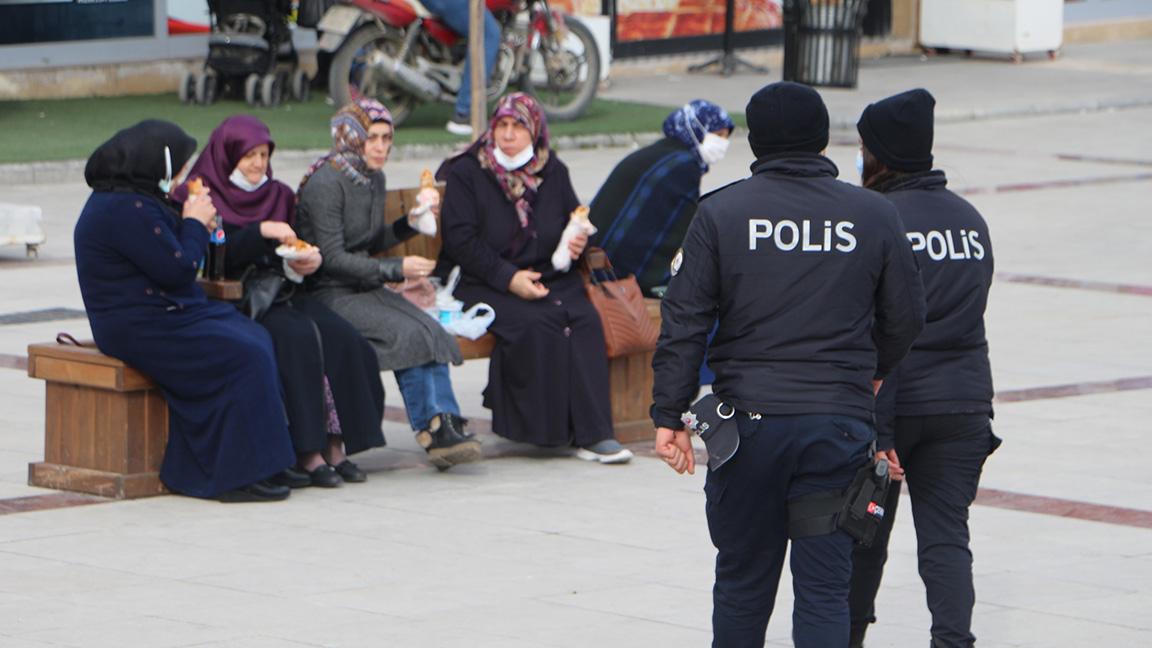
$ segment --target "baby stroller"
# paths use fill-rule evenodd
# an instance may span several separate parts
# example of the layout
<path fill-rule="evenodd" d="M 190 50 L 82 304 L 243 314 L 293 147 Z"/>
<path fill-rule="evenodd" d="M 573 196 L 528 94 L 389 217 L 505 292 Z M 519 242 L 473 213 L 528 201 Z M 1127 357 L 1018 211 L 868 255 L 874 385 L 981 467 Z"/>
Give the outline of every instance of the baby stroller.
<path fill-rule="evenodd" d="M 208 105 L 214 102 L 218 94 L 227 90 L 237 93 L 242 89 L 244 98 L 250 106 L 277 107 L 288 92 L 297 101 L 307 101 L 311 81 L 299 66 L 299 59 L 292 42 L 292 34 L 287 22 L 292 0 L 207 0 L 212 22 L 208 55 L 202 71 L 185 73 L 178 91 L 181 102 Z"/>

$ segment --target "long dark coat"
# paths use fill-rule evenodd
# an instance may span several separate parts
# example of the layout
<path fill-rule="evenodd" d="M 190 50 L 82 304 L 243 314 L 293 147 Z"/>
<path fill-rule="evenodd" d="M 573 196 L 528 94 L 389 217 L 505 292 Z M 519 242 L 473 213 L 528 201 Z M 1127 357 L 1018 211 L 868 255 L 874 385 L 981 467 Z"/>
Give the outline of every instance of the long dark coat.
<path fill-rule="evenodd" d="M 584 293 L 581 275 L 574 269 L 564 274 L 553 270 L 550 259 L 572 211 L 579 203 L 565 165 L 553 156 L 542 172 L 543 181 L 531 207 L 537 234 L 518 250 L 509 249 L 521 226 L 512 203 L 504 195 L 492 174 L 482 169 L 474 155 L 467 154 L 451 162 L 447 172 L 447 187 L 441 216 L 443 233 L 442 266 L 461 265 L 463 274 L 456 296 L 467 304 L 485 302 L 493 307 L 497 316 L 490 330 L 499 340 L 491 358 L 484 405 L 493 411 L 493 432 L 508 439 L 545 446 L 590 445 L 613 436 L 609 396 L 608 370 L 602 327 L 598 315 Z M 528 268 L 539 270 L 550 295 L 538 301 L 526 301 L 507 291 L 509 282 L 515 271 Z"/>
<path fill-rule="evenodd" d="M 329 382 L 346 451 L 351 454 L 385 444 L 381 426 L 383 415 L 384 395 L 379 366 L 373 348 L 348 322 L 295 284 L 286 283 L 280 302 L 272 306 L 258 322 L 272 335 L 293 444 L 298 453 L 319 452 L 327 448 L 328 415 L 324 394 L 324 378 Z M 251 267 L 280 271 L 283 260 L 274 253 L 276 243 L 260 236 L 260 222 L 243 228 L 226 224 L 226 274 L 236 279 Z"/>
<path fill-rule="evenodd" d="M 169 407 L 169 437 L 159 477 L 173 491 L 200 497 L 211 497 L 271 476 L 294 463 L 295 459 L 286 424 L 272 344 L 267 332 L 228 304 L 208 301 L 196 282 L 197 268 L 209 235 L 199 222 L 183 220 L 156 197 L 133 192 L 93 192 L 82 212 L 74 232 L 76 261 L 81 291 L 97 346 L 105 353 L 122 360 L 150 376 L 161 387 Z"/>

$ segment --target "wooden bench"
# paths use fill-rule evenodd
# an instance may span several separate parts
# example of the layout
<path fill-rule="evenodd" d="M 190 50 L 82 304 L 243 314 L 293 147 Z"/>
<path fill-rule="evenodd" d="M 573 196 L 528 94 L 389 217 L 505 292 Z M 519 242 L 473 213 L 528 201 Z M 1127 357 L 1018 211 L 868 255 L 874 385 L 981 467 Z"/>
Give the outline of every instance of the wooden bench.
<path fill-rule="evenodd" d="M 158 476 L 168 434 L 168 409 L 162 394 L 149 378 L 118 360 L 100 353 L 93 345 L 84 347 L 52 343 L 28 345 L 28 376 L 46 380 L 45 415 L 45 461 L 29 464 L 29 485 L 82 492 L 113 498 L 127 499 L 167 493 Z"/>
<path fill-rule="evenodd" d="M 165 399 L 151 379 L 120 361 L 103 354 L 93 346 L 74 346 L 54 342 L 28 345 L 28 376 L 46 381 L 45 416 L 45 460 L 29 464 L 29 485 L 83 492 L 122 500 L 167 493 L 158 475 L 168 435 L 168 413 Z M 611 409 L 616 437 L 623 443 L 650 440 L 654 434 L 648 411 L 652 389 L 651 352 L 647 352 L 609 360 Z M 387 251 L 386 255 L 415 255 L 437 258 L 441 239 L 419 236 Z M 406 214 L 415 203 L 416 189 L 391 190 L 386 201 L 386 218 L 389 223 Z M 464 360 L 489 358 L 496 342 L 491 333 L 476 340 L 457 338 Z M 210 297 L 237 301 L 243 290 L 237 281 L 201 281 L 202 286 Z M 648 300 L 649 313 L 658 326 L 660 317 L 658 300 Z"/>

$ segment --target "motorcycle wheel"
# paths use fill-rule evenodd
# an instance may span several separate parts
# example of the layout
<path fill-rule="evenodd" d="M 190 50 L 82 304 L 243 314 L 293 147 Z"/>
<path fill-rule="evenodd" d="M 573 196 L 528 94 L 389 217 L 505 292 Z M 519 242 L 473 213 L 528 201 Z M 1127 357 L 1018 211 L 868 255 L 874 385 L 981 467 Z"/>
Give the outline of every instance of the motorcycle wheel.
<path fill-rule="evenodd" d="M 360 97 L 374 98 L 384 104 L 392 114 L 394 127 L 400 125 L 411 113 L 417 102 L 414 97 L 384 82 L 372 79 L 365 62 L 374 50 L 380 50 L 392 57 L 399 52 L 403 43 L 403 34 L 393 29 L 383 29 L 374 23 L 368 23 L 359 28 L 347 37 L 337 50 L 332 59 L 329 72 L 329 94 L 337 106 L 343 106 Z"/>
<path fill-rule="evenodd" d="M 600 73 L 600 57 L 597 45 L 589 29 L 577 19 L 565 15 L 567 34 L 562 42 L 558 42 L 555 36 L 537 38 L 527 58 L 527 67 L 521 78 L 521 85 L 524 91 L 534 96 L 541 105 L 550 121 L 568 121 L 580 117 L 588 108 L 598 89 Z"/>

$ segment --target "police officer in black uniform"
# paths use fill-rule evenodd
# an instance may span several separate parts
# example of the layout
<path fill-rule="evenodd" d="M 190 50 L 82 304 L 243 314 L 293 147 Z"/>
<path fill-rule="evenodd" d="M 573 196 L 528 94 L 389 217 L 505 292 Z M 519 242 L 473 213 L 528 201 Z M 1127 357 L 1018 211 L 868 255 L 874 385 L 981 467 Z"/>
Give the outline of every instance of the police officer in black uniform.
<path fill-rule="evenodd" d="M 1000 442 L 990 430 L 993 391 L 983 317 L 993 274 L 993 255 L 986 222 L 972 205 L 947 189 L 944 172 L 932 169 L 934 97 L 924 89 L 915 89 L 867 106 L 859 121 L 863 184 L 888 198 L 898 209 L 922 272 L 928 309 L 926 326 L 907 356 L 883 384 L 878 403 L 878 448 L 898 475 L 901 471 L 909 486 L 918 545 L 919 570 L 927 590 L 927 601 L 932 615 L 931 644 L 934 648 L 966 648 L 974 645 L 971 623 L 974 595 L 967 519 L 985 459 Z M 874 621 L 874 602 L 887 554 L 886 549 L 899 498 L 899 482 L 889 489 L 884 522 L 871 548 L 855 548 L 851 597 L 852 647 L 862 646 L 867 624 Z"/>
<path fill-rule="evenodd" d="M 836 180 L 838 168 L 822 154 L 828 143 L 828 114 L 820 95 L 804 85 L 782 82 L 766 86 L 752 97 L 746 109 L 750 144 L 757 158 L 750 177 L 705 196 L 672 268 L 674 275 L 662 303 L 662 329 L 653 363 L 655 379 L 652 415 L 656 428 L 656 450 L 676 472 L 694 472 L 695 460 L 681 417 L 698 390 L 698 370 L 706 351 L 717 378 L 713 388 L 737 424 L 739 447 L 730 460 L 706 475 L 706 512 L 712 541 L 718 550 L 713 601 L 713 647 L 763 646 L 788 543 L 789 500 L 815 493 L 843 490 L 870 458 L 875 385 L 900 361 L 923 325 L 924 303 L 919 273 L 895 208 L 879 195 Z M 848 594 L 852 539 L 842 531 L 793 540 L 791 559 L 794 588 L 793 638 L 799 648 L 845 647 L 849 634 Z M 714 322 L 719 325 L 710 346 L 705 342 Z"/>

